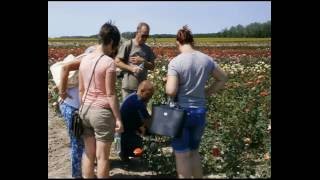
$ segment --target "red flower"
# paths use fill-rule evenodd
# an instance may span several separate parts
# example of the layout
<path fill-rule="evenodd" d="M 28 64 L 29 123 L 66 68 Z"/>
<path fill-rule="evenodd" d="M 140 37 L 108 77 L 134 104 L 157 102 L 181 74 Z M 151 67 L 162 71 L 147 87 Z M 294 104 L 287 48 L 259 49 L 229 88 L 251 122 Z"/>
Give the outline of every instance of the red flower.
<path fill-rule="evenodd" d="M 260 93 L 260 96 L 267 96 L 268 94 L 268 92 L 266 91 L 264 91 Z"/>
<path fill-rule="evenodd" d="M 256 84 L 258 84 L 262 82 L 259 78 L 256 82 Z"/>
<path fill-rule="evenodd" d="M 212 150 L 212 153 L 214 157 L 219 157 L 221 154 L 220 150 L 216 147 L 214 146 Z"/>
<path fill-rule="evenodd" d="M 216 120 L 213 124 L 214 129 L 218 129 L 220 127 L 220 123 L 217 121 Z"/>
<path fill-rule="evenodd" d="M 247 81 L 249 82 L 246 82 L 247 87 L 248 86 L 253 84 L 253 82 L 251 81 Z"/>
<path fill-rule="evenodd" d="M 134 155 L 138 157 L 142 156 L 143 150 L 140 148 L 136 148 L 133 153 L 136 154 Z"/>

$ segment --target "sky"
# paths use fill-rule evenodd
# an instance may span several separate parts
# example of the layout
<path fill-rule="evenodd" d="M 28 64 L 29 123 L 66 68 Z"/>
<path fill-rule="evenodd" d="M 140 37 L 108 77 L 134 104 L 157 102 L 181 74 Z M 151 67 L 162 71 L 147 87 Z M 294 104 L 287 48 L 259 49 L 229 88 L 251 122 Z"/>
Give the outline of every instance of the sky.
<path fill-rule="evenodd" d="M 101 1 L 59 1 L 48 1 L 48 37 L 73 36 L 86 36 L 98 34 L 100 27 L 107 21 L 112 20 L 121 32 L 134 32 L 139 22 L 145 22 L 149 24 L 151 29 L 149 34 L 175 34 L 184 25 L 188 25 L 193 33 L 215 33 L 227 28 L 240 24 L 244 26 L 254 22 L 265 22 L 271 19 L 271 1 L 224 1 L 217 2 L 209 1 L 178 1 L 174 2 L 170 1 L 165 2 L 161 1 Z"/>

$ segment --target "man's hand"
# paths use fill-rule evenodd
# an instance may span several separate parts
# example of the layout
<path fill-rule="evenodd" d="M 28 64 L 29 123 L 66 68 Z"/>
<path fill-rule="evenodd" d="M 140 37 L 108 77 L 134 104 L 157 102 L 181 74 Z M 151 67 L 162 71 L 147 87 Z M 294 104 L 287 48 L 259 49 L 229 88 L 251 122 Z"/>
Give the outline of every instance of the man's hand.
<path fill-rule="evenodd" d="M 145 59 L 139 56 L 134 56 L 129 58 L 129 62 L 136 65 L 139 65 L 145 61 Z"/>
<path fill-rule="evenodd" d="M 140 130 L 142 135 L 145 135 L 146 129 L 144 126 L 140 126 L 142 127 L 139 127 L 139 131 Z"/>
<path fill-rule="evenodd" d="M 142 71 L 142 67 L 141 69 L 139 66 L 135 65 L 131 65 L 131 72 L 136 73 L 140 73 L 138 72 Z"/>
<path fill-rule="evenodd" d="M 142 136 L 140 135 L 144 136 L 146 131 L 146 128 L 144 126 L 140 126 L 142 127 L 139 127 L 139 131 L 136 132 L 136 134 Z"/>

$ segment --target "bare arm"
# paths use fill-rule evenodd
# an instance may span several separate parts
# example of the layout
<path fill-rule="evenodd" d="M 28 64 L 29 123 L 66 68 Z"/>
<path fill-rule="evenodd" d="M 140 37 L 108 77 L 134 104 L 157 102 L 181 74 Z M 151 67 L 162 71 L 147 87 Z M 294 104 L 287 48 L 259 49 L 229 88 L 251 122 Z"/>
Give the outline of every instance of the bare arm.
<path fill-rule="evenodd" d="M 167 75 L 166 91 L 166 93 L 168 96 L 175 97 L 178 91 L 178 77 L 176 76 L 169 75 L 168 77 Z"/>
<path fill-rule="evenodd" d="M 130 72 L 134 72 L 132 73 L 138 72 L 142 69 L 137 66 L 131 66 L 124 63 L 120 58 L 116 57 L 115 59 L 115 63 L 118 68 L 129 71 Z"/>
<path fill-rule="evenodd" d="M 82 74 L 83 73 L 79 72 L 79 92 L 80 104 L 82 104 L 82 99 L 85 89 L 83 79 Z"/>
<path fill-rule="evenodd" d="M 116 90 L 115 86 L 116 82 L 116 72 L 107 72 L 106 79 L 106 93 L 109 104 L 115 118 L 116 124 L 116 132 L 120 132 L 120 134 L 123 130 L 123 129 L 119 107 L 118 99 L 116 95 Z"/>
<path fill-rule="evenodd" d="M 70 71 L 78 70 L 80 65 L 80 59 L 76 59 L 76 60 L 69 62 L 64 65 L 63 66 L 61 70 L 61 77 L 59 87 L 59 94 L 62 99 L 64 99 L 69 96 L 66 91 L 67 87 L 68 80 L 68 76 Z"/>
<path fill-rule="evenodd" d="M 136 65 L 138 65 L 142 63 L 144 63 L 144 67 L 149 70 L 153 70 L 155 66 L 153 61 L 151 62 L 148 61 L 142 57 L 138 56 L 133 56 L 135 57 L 130 57 L 129 60 L 130 62 Z"/>
<path fill-rule="evenodd" d="M 228 79 L 227 75 L 226 74 L 220 67 L 216 67 L 213 71 L 212 74 L 214 78 L 216 81 L 216 82 L 210 85 L 206 90 L 206 94 L 209 96 L 213 94 L 216 94 L 218 90 L 219 91 L 222 87 L 223 88 L 224 85 Z"/>

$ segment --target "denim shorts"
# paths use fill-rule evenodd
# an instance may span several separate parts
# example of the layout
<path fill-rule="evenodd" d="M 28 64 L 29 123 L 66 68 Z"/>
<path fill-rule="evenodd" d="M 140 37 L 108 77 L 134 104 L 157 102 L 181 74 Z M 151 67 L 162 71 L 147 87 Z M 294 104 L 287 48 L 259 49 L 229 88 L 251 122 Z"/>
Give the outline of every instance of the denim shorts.
<path fill-rule="evenodd" d="M 203 134 L 205 125 L 206 109 L 204 108 L 186 108 L 185 111 L 186 113 L 184 126 L 183 127 L 181 136 L 173 138 L 172 141 L 172 146 L 176 153 L 177 152 L 186 152 L 198 149 L 200 144 L 201 138 Z"/>

